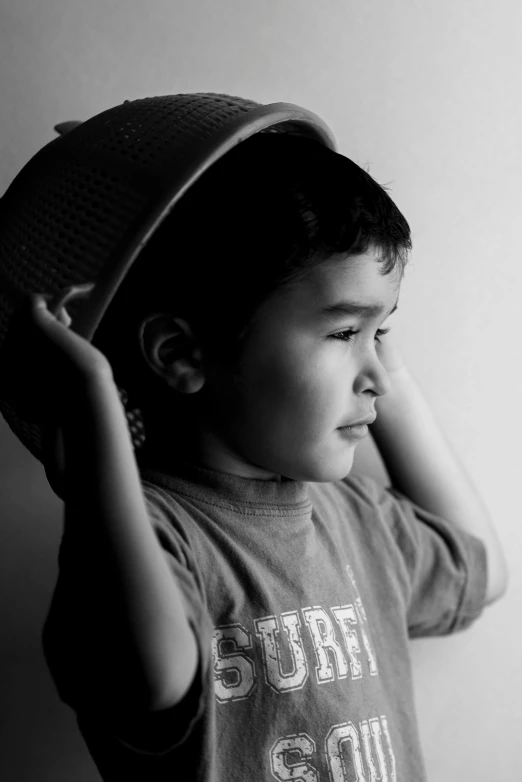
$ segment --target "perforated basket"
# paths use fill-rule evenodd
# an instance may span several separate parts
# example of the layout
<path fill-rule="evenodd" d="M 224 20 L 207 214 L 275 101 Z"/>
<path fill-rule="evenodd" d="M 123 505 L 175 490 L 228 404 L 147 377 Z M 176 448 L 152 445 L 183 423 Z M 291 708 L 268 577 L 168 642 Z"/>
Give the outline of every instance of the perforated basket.
<path fill-rule="evenodd" d="M 16 312 L 30 293 L 38 292 L 53 295 L 51 307 L 55 311 L 76 285 L 91 285 L 89 298 L 73 300 L 67 310 L 72 318 L 71 329 L 91 341 L 118 288 L 138 254 L 184 192 L 217 160 L 233 147 L 256 133 L 283 133 L 304 136 L 336 150 L 335 138 L 326 124 L 315 113 L 291 103 L 262 104 L 241 97 L 211 93 L 198 93 L 161 96 L 128 101 L 82 122 L 55 126 L 62 135 L 47 144 L 26 164 L 0 200 L 0 411 L 14 433 L 36 458 L 43 462 L 42 423 L 31 421 L 21 402 L 7 398 L 1 381 L 16 371 Z M 125 410 L 135 449 L 141 447 L 145 437 L 139 410 Z M 124 406 L 128 400 L 123 388 L 119 390 Z M 2 348 L 9 342 L 9 351 Z"/>

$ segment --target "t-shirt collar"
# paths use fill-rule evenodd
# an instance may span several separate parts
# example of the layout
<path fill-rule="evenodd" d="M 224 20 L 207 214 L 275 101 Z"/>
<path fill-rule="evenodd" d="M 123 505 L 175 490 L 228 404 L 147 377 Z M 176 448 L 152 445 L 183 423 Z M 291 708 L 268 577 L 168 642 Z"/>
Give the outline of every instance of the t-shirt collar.
<path fill-rule="evenodd" d="M 176 491 L 196 498 L 212 500 L 218 496 L 222 499 L 241 505 L 272 506 L 306 510 L 309 506 L 308 483 L 282 477 L 281 481 L 256 479 L 243 477 L 202 467 L 182 460 L 177 460 L 166 467 L 160 463 L 149 463 L 139 468 L 142 478 L 153 483 L 159 481 Z"/>

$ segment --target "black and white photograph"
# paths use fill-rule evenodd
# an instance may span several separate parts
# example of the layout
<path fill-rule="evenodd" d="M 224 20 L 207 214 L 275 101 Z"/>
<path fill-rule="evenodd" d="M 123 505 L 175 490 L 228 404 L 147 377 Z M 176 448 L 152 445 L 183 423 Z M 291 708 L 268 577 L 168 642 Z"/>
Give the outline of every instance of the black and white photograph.
<path fill-rule="evenodd" d="M 520 509 L 522 352 L 519 344 L 522 280 L 519 240 L 522 200 L 522 6 L 514 0 L 397 0 L 140 1 L 4 0 L 0 8 L 0 776 L 3 782 L 485 782 L 521 780 L 522 516 Z"/>

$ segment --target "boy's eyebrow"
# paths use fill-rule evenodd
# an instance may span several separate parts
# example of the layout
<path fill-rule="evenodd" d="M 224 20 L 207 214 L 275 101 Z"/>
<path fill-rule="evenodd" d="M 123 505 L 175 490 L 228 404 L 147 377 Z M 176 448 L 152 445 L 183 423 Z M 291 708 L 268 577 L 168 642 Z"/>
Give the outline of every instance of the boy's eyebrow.
<path fill-rule="evenodd" d="M 366 304 L 356 301 L 350 301 L 344 300 L 320 309 L 320 316 L 332 320 L 337 320 L 349 316 L 357 315 L 370 318 L 384 313 L 384 307 L 374 304 Z M 394 313 L 398 308 L 398 298 L 394 306 L 387 316 Z"/>

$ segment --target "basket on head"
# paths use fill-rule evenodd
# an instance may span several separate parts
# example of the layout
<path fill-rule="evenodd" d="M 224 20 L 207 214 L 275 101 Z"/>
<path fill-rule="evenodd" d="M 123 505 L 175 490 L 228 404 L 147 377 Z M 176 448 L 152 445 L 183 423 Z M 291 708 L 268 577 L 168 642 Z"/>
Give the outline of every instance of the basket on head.
<path fill-rule="evenodd" d="M 335 137 L 322 119 L 307 109 L 288 103 L 263 104 L 239 97 L 213 93 L 195 93 L 162 96 L 126 101 L 83 122 L 70 122 L 55 126 L 60 136 L 44 146 L 23 168 L 0 200 L 0 411 L 14 433 L 36 458 L 43 462 L 42 423 L 31 421 L 22 403 L 7 397 L 1 380 L 16 373 L 16 315 L 30 293 L 51 294 L 53 311 L 70 298 L 71 329 L 91 341 L 119 286 L 140 251 L 183 194 L 211 165 L 237 144 L 256 133 L 284 133 L 307 137 L 336 151 Z M 139 410 L 125 410 L 135 449 L 144 442 Z M 73 297 L 78 288 L 89 293 L 88 297 Z M 126 392 L 120 388 L 121 401 L 126 404 Z"/>

